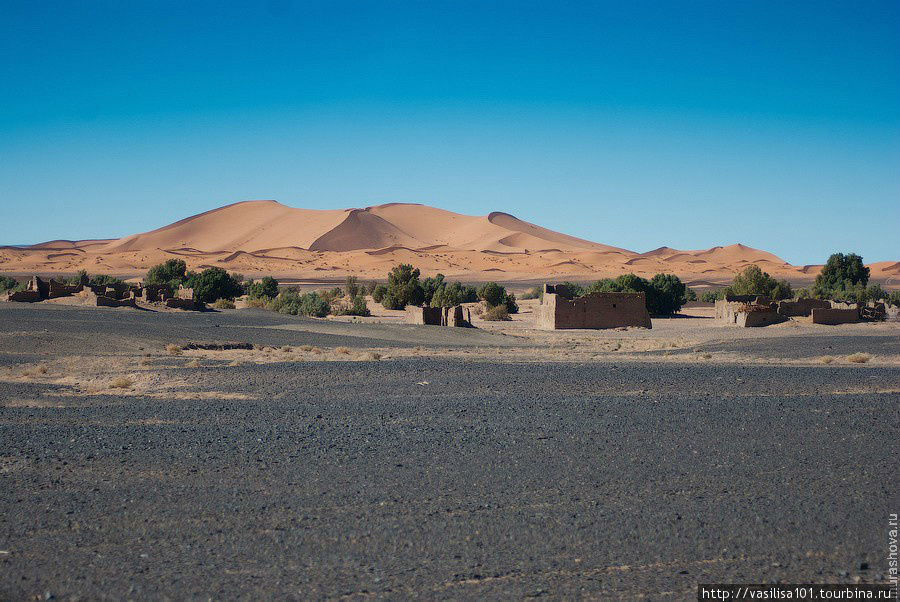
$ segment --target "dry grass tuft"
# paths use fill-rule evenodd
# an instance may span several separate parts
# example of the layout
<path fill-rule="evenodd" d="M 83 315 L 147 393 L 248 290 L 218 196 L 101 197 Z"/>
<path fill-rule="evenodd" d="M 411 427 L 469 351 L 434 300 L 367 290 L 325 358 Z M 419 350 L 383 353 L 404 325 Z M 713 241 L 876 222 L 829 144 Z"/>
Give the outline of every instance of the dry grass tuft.
<path fill-rule="evenodd" d="M 140 360 L 139 364 L 142 366 L 148 366 L 152 364 L 152 362 L 151 360 L 147 358 L 144 358 Z"/>
<path fill-rule="evenodd" d="M 186 367 L 191 368 L 197 368 L 201 367 L 201 364 L 199 359 L 195 359 L 185 364 Z"/>
<path fill-rule="evenodd" d="M 704 359 L 708 359 L 712 358 L 712 354 L 708 353 L 704 353 L 701 357 Z"/>
<path fill-rule="evenodd" d="M 819 361 L 824 364 L 831 364 L 834 360 L 835 358 L 831 356 L 822 356 Z"/>
<path fill-rule="evenodd" d="M 110 388 L 127 389 L 131 389 L 133 386 L 133 382 L 129 378 L 123 377 L 119 377 L 110 382 L 109 386 Z"/>
<path fill-rule="evenodd" d="M 231 367 L 237 367 L 243 365 L 243 362 L 242 362 L 238 360 L 234 360 L 227 364 L 227 365 Z"/>
<path fill-rule="evenodd" d="M 44 364 L 39 364 L 35 369 L 38 374 L 46 374 L 48 371 L 48 367 Z"/>
<path fill-rule="evenodd" d="M 181 346 L 171 343 L 166 346 L 165 350 L 169 355 L 178 356 L 182 355 L 183 353 Z"/>
<path fill-rule="evenodd" d="M 301 346 L 300 349 L 303 351 L 309 352 L 313 350 L 315 348 L 311 345 L 306 344 L 306 345 Z"/>
<path fill-rule="evenodd" d="M 349 348 L 341 346 L 342 347 L 336 347 L 334 351 L 338 354 L 344 355 L 348 355 L 351 353 Z"/>
<path fill-rule="evenodd" d="M 293 348 L 290 346 L 286 346 L 288 345 L 281 347 L 281 351 L 286 352 L 284 353 L 289 353 L 293 351 Z"/>
<path fill-rule="evenodd" d="M 847 361 L 854 363 L 866 363 L 872 359 L 871 355 L 867 353 L 858 352 L 851 355 L 847 356 Z"/>
<path fill-rule="evenodd" d="M 381 359 L 382 357 L 383 356 L 379 353 L 375 352 L 369 352 L 366 357 L 370 360 L 377 361 Z"/>

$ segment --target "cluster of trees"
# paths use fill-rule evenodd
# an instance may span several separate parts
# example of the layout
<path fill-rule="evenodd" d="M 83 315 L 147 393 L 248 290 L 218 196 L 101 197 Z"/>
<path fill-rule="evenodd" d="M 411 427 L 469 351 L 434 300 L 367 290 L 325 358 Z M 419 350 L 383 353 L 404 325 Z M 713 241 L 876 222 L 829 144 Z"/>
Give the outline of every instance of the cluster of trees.
<path fill-rule="evenodd" d="M 20 283 L 14 278 L 3 275 L 0 275 L 0 293 L 4 293 L 12 291 L 21 290 L 24 288 L 24 283 Z"/>
<path fill-rule="evenodd" d="M 774 300 L 792 299 L 794 295 L 791 285 L 785 280 L 776 280 L 754 264 L 746 267 L 743 271 L 735 276 L 731 284 L 723 290 L 723 294 L 732 295 L 763 295 Z"/>
<path fill-rule="evenodd" d="M 724 298 L 725 294 L 756 295 L 764 295 L 776 300 L 811 297 L 821 299 L 864 303 L 871 300 L 885 300 L 892 304 L 900 304 L 900 291 L 887 292 L 878 284 L 868 285 L 870 270 L 863 263 L 862 257 L 856 254 L 835 253 L 830 256 L 811 287 L 793 291 L 788 281 L 775 279 L 755 266 L 749 266 L 734 278 L 731 285 L 723 289 L 705 291 L 700 297 L 703 302 L 711 302 Z"/>
<path fill-rule="evenodd" d="M 236 274 L 229 274 L 226 270 L 216 267 L 208 268 L 200 272 L 188 271 L 184 260 L 170 259 L 163 263 L 152 267 L 147 273 L 144 279 L 144 284 L 153 284 L 166 285 L 175 290 L 181 286 L 193 289 L 193 300 L 199 304 L 213 303 L 220 299 L 225 300 L 231 300 L 244 294 L 243 276 Z"/>
<path fill-rule="evenodd" d="M 420 270 L 408 264 L 401 264 L 390 271 L 386 284 L 373 285 L 371 293 L 375 302 L 380 303 L 387 309 L 404 309 L 407 305 L 439 307 L 449 307 L 464 303 L 478 301 L 477 289 L 457 282 L 448 282 L 442 274 L 420 280 Z"/>
<path fill-rule="evenodd" d="M 105 274 L 98 274 L 90 275 L 87 271 L 82 269 L 73 276 L 66 279 L 66 284 L 77 285 L 84 282 L 91 286 L 106 286 L 120 284 L 125 284 L 123 279 Z"/>
<path fill-rule="evenodd" d="M 677 276 L 670 274 L 658 274 L 648 280 L 632 274 L 624 274 L 614 279 L 608 278 L 599 280 L 591 285 L 585 286 L 570 282 L 566 282 L 556 285 L 556 293 L 566 298 L 571 299 L 595 292 L 644 292 L 646 300 L 646 305 L 648 312 L 654 315 L 672 315 L 678 312 L 685 303 L 696 298 L 696 294 L 687 287 Z M 542 294 L 542 289 L 529 291 L 534 295 L 528 298 L 539 298 Z"/>
<path fill-rule="evenodd" d="M 870 301 L 886 300 L 892 304 L 900 304 L 900 290 L 889 293 L 877 284 L 868 285 L 871 270 L 863 264 L 862 256 L 852 253 L 835 253 L 829 257 L 821 272 L 816 277 L 811 289 L 801 291 L 801 296 L 811 296 L 815 298 L 864 303 Z"/>

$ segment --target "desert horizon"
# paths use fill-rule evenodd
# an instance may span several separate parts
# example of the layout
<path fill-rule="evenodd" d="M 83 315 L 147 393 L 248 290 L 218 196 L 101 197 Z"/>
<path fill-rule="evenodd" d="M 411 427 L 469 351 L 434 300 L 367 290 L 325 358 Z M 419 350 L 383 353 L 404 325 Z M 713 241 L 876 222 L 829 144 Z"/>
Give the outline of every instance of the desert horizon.
<path fill-rule="evenodd" d="M 254 277 L 271 275 L 286 281 L 321 283 L 341 282 L 348 276 L 380 280 L 397 264 L 415 264 L 427 275 L 441 274 L 470 282 L 493 280 L 507 284 L 529 284 L 544 280 L 587 281 L 633 273 L 643 277 L 665 272 L 679 276 L 689 286 L 697 288 L 726 286 L 745 266 L 754 265 L 799 287 L 811 283 L 824 264 L 792 265 L 773 253 L 737 243 L 696 250 L 681 250 L 663 246 L 642 253 L 594 242 L 550 230 L 498 211 L 478 216 L 460 214 L 417 203 L 390 203 L 360 208 L 317 210 L 289 207 L 275 200 L 240 201 L 194 215 L 156 229 L 115 239 L 55 240 L 35 244 L 0 246 L 0 272 L 17 276 L 69 274 L 84 270 L 128 278 L 139 278 L 152 266 L 172 258 L 183 259 L 192 270 L 219 267 Z M 868 262 L 871 281 L 890 289 L 900 287 L 900 261 Z"/>

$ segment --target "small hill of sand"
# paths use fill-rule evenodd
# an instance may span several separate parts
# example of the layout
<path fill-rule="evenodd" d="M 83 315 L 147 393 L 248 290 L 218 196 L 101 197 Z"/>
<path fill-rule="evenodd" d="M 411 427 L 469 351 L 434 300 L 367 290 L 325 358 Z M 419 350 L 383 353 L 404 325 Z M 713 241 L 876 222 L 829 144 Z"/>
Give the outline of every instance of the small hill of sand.
<path fill-rule="evenodd" d="M 271 274 L 282 278 L 337 280 L 351 274 L 364 278 L 383 278 L 391 267 L 401 262 L 414 263 L 426 274 L 441 272 L 450 277 L 468 280 L 535 281 L 546 279 L 589 280 L 632 272 L 645 277 L 661 272 L 674 273 L 700 286 L 729 282 L 735 273 L 754 263 L 773 275 L 797 283 L 810 282 L 820 266 L 792 266 L 774 254 L 740 244 L 685 251 L 663 246 L 643 254 L 555 232 L 499 211 L 473 217 L 419 204 L 396 203 L 346 210 L 313 210 L 292 208 L 272 200 L 242 201 L 196 215 L 155 230 L 112 240 L 56 240 L 25 247 L 0 247 L 0 272 L 18 274 L 38 273 L 53 274 L 85 270 L 137 277 L 153 265 L 170 258 L 184 259 L 192 269 L 217 266 L 251 275 Z M 900 285 L 900 262 L 883 262 L 871 265 L 873 280 L 892 286 Z"/>

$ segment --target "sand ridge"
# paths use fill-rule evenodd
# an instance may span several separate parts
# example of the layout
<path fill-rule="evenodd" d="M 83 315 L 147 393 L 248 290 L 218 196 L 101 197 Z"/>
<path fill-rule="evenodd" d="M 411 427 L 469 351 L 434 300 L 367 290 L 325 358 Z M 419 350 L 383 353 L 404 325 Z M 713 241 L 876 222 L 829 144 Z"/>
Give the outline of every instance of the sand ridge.
<path fill-rule="evenodd" d="M 663 272 L 676 274 L 694 286 L 725 284 L 746 265 L 755 264 L 773 275 L 800 284 L 811 281 L 821 266 L 793 266 L 771 253 L 740 244 L 697 250 L 680 250 L 664 246 L 643 254 L 555 232 L 500 211 L 473 217 L 420 204 L 395 203 L 339 210 L 314 210 L 289 207 L 273 200 L 256 200 L 235 203 L 194 215 L 157 229 L 112 240 L 56 240 L 23 247 L 0 247 L 0 272 L 14 274 L 75 272 L 80 269 L 138 277 L 153 265 L 171 258 L 182 258 L 193 270 L 217 266 L 251 275 L 271 274 L 283 278 L 339 280 L 348 275 L 381 279 L 391 267 L 404 262 L 418 266 L 426 274 L 443 273 L 448 276 L 473 281 L 489 279 L 508 282 L 550 279 L 588 280 L 633 272 L 644 277 Z M 871 263 L 872 279 L 888 286 L 900 285 L 900 262 Z"/>

